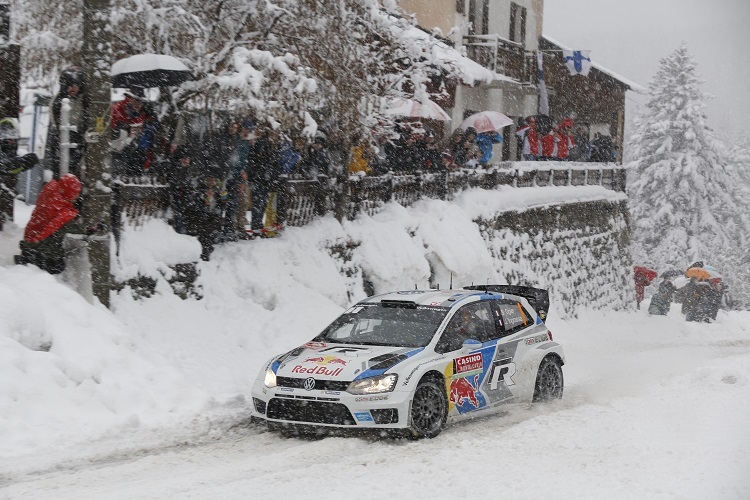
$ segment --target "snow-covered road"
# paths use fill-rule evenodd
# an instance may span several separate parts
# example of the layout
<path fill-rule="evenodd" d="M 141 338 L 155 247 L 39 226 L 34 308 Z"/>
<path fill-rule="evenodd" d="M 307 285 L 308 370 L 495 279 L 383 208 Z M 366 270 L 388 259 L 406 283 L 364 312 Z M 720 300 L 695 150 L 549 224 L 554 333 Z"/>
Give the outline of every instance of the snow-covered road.
<path fill-rule="evenodd" d="M 333 437 L 316 440 L 282 437 L 254 425 L 235 428 L 214 438 L 73 467 L 9 478 L 0 492 L 2 498 L 110 499 L 155 498 L 259 498 L 280 495 L 286 498 L 468 498 L 483 495 L 508 498 L 641 498 L 750 499 L 750 328 L 749 313 L 723 313 L 715 325 L 686 324 L 675 310 L 666 318 L 653 318 L 640 311 L 633 313 L 587 313 L 572 321 L 551 321 L 551 329 L 566 348 L 566 394 L 561 402 L 522 408 L 450 427 L 436 439 L 418 441 Z"/>

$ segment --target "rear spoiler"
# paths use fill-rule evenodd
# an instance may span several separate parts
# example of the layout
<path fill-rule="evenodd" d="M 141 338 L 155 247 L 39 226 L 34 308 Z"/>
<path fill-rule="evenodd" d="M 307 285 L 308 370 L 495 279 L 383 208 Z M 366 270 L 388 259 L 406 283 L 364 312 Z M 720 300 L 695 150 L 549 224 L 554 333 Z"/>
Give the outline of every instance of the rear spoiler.
<path fill-rule="evenodd" d="M 530 304 L 538 313 L 542 320 L 546 319 L 550 304 L 548 291 L 544 289 L 517 285 L 472 285 L 462 287 L 468 290 L 475 290 L 514 295 L 520 296 L 526 298 Z"/>

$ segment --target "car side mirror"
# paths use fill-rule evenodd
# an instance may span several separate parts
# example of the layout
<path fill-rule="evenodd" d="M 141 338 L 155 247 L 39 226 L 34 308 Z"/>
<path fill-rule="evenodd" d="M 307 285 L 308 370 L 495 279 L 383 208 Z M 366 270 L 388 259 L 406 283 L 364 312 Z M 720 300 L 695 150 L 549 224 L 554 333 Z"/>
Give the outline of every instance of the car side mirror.
<path fill-rule="evenodd" d="M 482 343 L 477 340 L 473 339 L 467 339 L 463 342 L 462 347 L 462 351 L 467 352 L 469 352 L 473 350 L 481 348 L 482 344 Z"/>

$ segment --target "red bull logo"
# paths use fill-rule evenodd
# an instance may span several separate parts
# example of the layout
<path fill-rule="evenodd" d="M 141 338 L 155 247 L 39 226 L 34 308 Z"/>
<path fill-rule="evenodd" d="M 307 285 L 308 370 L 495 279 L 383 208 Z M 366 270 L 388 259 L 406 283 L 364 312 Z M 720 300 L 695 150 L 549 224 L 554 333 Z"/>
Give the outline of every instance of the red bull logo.
<path fill-rule="evenodd" d="M 476 392 L 478 389 L 479 374 L 473 377 L 473 384 L 470 382 L 468 377 L 460 378 L 450 381 L 450 401 L 458 405 L 468 402 L 477 409 L 480 405 L 479 401 L 476 396 Z"/>
<path fill-rule="evenodd" d="M 315 357 L 311 357 L 304 360 L 303 363 L 315 363 L 323 366 L 332 364 L 335 365 L 341 365 L 346 366 L 347 362 L 346 361 L 334 356 L 317 356 Z"/>
<path fill-rule="evenodd" d="M 325 366 L 318 366 L 308 367 L 297 365 L 292 369 L 292 373 L 311 375 L 321 375 L 325 376 L 334 377 L 340 375 L 343 370 L 341 367 L 337 368 L 328 368 Z"/>

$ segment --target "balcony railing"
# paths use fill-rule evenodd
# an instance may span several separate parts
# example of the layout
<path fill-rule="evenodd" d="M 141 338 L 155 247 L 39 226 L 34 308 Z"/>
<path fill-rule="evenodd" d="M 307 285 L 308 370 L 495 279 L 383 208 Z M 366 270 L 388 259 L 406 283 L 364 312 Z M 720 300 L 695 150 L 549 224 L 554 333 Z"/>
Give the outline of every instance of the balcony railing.
<path fill-rule="evenodd" d="M 497 34 L 486 34 L 484 35 L 468 35 L 463 37 L 463 43 L 467 48 L 467 54 L 470 58 L 483 66 L 496 72 L 517 80 L 522 83 L 532 83 L 533 74 L 531 70 L 530 57 L 526 55 L 524 48 L 520 43 L 514 42 L 501 37 Z"/>

